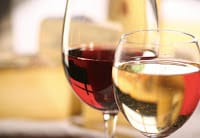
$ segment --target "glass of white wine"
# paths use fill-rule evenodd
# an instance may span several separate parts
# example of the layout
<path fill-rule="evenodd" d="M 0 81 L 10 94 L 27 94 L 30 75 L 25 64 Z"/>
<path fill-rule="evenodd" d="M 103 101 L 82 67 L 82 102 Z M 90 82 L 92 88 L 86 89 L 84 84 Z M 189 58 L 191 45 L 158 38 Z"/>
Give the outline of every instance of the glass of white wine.
<path fill-rule="evenodd" d="M 196 39 L 193 35 L 183 32 L 172 30 L 141 30 L 122 35 L 121 39 L 115 52 L 115 57 L 112 72 L 112 76 L 114 84 L 115 97 L 118 105 L 123 114 L 130 124 L 144 135 L 151 138 L 157 138 L 166 137 L 181 127 L 188 119 L 191 116 L 197 105 L 199 100 L 200 84 L 199 86 L 200 78 L 200 53 L 198 43 Z"/>

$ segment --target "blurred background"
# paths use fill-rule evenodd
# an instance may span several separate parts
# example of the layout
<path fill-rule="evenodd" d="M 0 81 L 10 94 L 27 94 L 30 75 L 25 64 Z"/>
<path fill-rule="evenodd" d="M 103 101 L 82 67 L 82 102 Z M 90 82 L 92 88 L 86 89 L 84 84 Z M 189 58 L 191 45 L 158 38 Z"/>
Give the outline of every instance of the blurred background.
<path fill-rule="evenodd" d="M 26 135 L 37 136 L 69 136 L 73 137 L 75 133 L 79 137 L 85 135 L 88 131 L 74 126 L 68 122 L 81 114 L 84 119 L 76 118 L 75 123 L 81 125 L 80 122 L 84 121 L 85 126 L 98 122 L 102 122 L 101 113 L 81 104 L 74 95 L 66 80 L 61 61 L 61 46 L 63 22 L 66 0 L 0 0 L 0 137 L 11 136 L 22 136 Z M 123 33 L 132 30 L 157 27 L 151 8 L 147 8 L 147 11 L 144 11 L 144 4 L 145 0 L 87 0 L 78 0 L 77 5 L 81 3 L 80 11 L 85 11 L 91 20 L 96 20 L 103 18 L 113 23 L 118 28 L 123 28 Z M 158 0 L 159 15 L 159 28 L 174 29 L 191 33 L 199 39 L 200 35 L 200 0 Z M 199 107 L 193 116 L 183 128 L 170 137 L 176 137 L 187 138 L 192 136 L 194 138 L 200 137 L 198 121 L 199 113 Z M 132 132 L 132 137 L 143 137 L 136 132 L 129 131 L 129 126 L 120 116 L 119 123 L 119 131 L 126 127 L 123 132 L 128 134 Z M 92 2 L 95 6 L 100 8 L 95 13 L 83 3 Z M 92 137 L 102 136 L 101 133 L 89 131 Z M 115 38 L 119 38 L 121 34 L 117 35 L 111 31 L 111 35 L 115 34 Z M 95 117 L 90 114 L 96 113 Z M 151 0 L 148 0 L 146 7 Z"/>

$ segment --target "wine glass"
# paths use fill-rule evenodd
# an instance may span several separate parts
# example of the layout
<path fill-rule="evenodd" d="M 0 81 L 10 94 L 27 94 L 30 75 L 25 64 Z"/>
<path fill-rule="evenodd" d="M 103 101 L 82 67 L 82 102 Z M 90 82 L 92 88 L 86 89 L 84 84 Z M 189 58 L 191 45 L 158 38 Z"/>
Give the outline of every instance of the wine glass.
<path fill-rule="evenodd" d="M 198 44 L 196 38 L 192 35 L 184 32 L 172 30 L 166 30 L 141 30 L 122 35 L 115 53 L 115 57 L 112 72 L 115 96 L 117 104 L 125 117 L 130 124 L 144 135 L 148 137 L 155 138 L 166 137 L 181 127 L 188 119 L 191 116 L 197 105 L 199 100 L 200 84 L 199 86 L 200 78 L 200 53 Z"/>
<path fill-rule="evenodd" d="M 117 119 L 118 112 L 118 108 L 115 101 L 114 96 L 112 81 L 112 68 L 114 56 L 114 51 L 121 34 L 119 25 L 117 25 L 106 22 L 106 13 L 104 13 L 106 10 L 105 6 L 107 1 L 96 1 L 86 0 L 84 4 L 79 0 L 68 0 L 67 3 L 65 16 L 64 20 L 63 37 L 62 58 L 65 72 L 68 80 L 72 88 L 81 101 L 82 101 L 91 107 L 102 112 L 104 121 L 105 129 L 105 137 L 110 138 L 115 136 L 115 131 Z"/>

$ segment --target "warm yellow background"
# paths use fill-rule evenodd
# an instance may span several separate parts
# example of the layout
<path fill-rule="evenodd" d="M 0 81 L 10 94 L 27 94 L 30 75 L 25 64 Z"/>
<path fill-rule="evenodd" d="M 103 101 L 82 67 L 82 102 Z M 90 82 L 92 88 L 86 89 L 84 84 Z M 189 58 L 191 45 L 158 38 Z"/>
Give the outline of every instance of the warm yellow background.
<path fill-rule="evenodd" d="M 100 112 L 93 109 L 85 105 L 82 107 L 79 100 L 74 95 L 65 77 L 63 69 L 61 63 L 60 55 L 62 24 L 62 20 L 57 20 L 52 19 L 45 21 L 41 24 L 40 49 L 41 49 L 36 61 L 31 61 L 34 62 L 34 66 L 29 66 L 18 68 L 10 68 L 0 69 L 0 118 L 13 118 L 44 119 L 63 119 L 79 113 L 82 111 L 84 117 L 89 121 L 93 122 L 98 121 L 102 121 L 102 117 Z M 123 25 L 125 31 L 130 31 L 138 29 L 143 29 L 147 25 L 144 11 L 145 7 L 142 6 L 146 3 L 142 0 L 141 1 L 135 0 L 111 0 L 112 4 L 110 14 L 110 20 L 114 22 L 121 21 L 120 23 Z M 165 20 L 165 18 L 161 13 L 160 18 L 160 28 L 174 29 L 183 31 L 191 33 L 195 35 L 199 38 L 200 36 L 200 22 L 187 20 L 176 20 L 178 21 Z M 124 118 L 120 122 L 124 123 Z M 54 48 L 55 44 L 58 46 Z M 39 65 L 35 64 L 39 62 Z M 119 6 L 122 4 L 122 7 Z M 97 115 L 94 117 L 93 115 Z"/>

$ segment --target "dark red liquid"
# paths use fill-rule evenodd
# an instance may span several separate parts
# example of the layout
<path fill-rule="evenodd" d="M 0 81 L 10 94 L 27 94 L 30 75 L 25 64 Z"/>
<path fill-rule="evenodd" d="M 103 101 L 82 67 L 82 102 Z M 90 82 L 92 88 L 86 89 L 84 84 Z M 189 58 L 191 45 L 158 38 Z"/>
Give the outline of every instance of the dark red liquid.
<path fill-rule="evenodd" d="M 112 67 L 114 55 L 114 50 L 112 49 L 104 49 L 99 47 L 97 48 L 83 48 L 75 49 L 68 51 L 68 55 L 63 55 L 63 62 L 65 69 L 67 77 L 73 89 L 76 93 L 84 102 L 93 107 L 100 110 L 117 110 L 117 106 L 114 99 L 113 89 L 112 82 Z"/>

